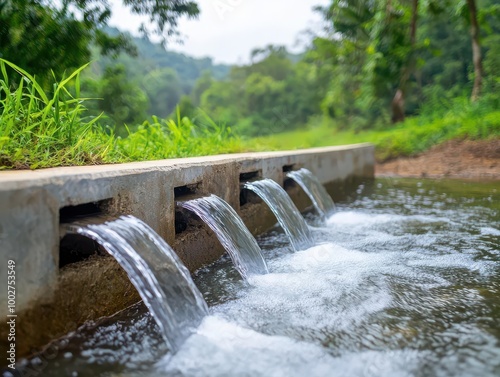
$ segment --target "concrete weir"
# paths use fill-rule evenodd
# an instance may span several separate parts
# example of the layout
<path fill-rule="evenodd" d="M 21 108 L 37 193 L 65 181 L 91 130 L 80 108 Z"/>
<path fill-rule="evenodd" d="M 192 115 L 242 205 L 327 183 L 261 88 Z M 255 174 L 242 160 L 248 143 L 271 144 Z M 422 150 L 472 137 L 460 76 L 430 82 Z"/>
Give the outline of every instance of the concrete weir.
<path fill-rule="evenodd" d="M 96 166 L 54 168 L 35 171 L 9 171 L 0 173 L 0 246 L 2 261 L 0 272 L 1 289 L 0 302 L 1 311 L 8 315 L 7 272 L 9 259 L 15 262 L 16 290 L 15 311 L 17 315 L 16 332 L 16 349 L 18 357 L 34 352 L 51 340 L 76 329 L 86 321 L 110 315 L 140 300 L 139 296 L 123 271 L 114 260 L 86 239 L 71 238 L 61 233 L 59 224 L 66 218 L 99 214 L 107 216 L 130 214 L 143 220 L 171 245 L 189 269 L 193 271 L 219 258 L 224 251 L 212 232 L 198 220 L 176 207 L 175 203 L 188 195 L 203 195 L 212 193 L 226 200 L 241 216 L 253 234 L 259 234 L 269 229 L 277 220 L 264 204 L 246 192 L 241 192 L 241 182 L 255 178 L 271 178 L 285 187 L 299 208 L 303 210 L 310 205 L 309 199 L 297 186 L 285 183 L 284 176 L 287 171 L 304 167 L 310 170 L 329 188 L 351 181 L 374 177 L 374 147 L 369 144 L 354 145 L 279 152 L 250 153 Z M 1 347 L 7 347 L 7 327 L 4 320 L 0 332 Z"/>

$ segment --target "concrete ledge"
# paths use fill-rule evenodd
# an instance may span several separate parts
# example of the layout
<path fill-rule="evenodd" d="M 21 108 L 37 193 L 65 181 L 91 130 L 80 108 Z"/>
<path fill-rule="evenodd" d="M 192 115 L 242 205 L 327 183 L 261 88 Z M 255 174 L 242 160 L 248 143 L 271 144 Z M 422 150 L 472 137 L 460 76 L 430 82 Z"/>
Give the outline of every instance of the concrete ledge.
<path fill-rule="evenodd" d="M 248 174 L 273 179 L 280 184 L 284 184 L 284 170 L 306 167 L 316 174 L 322 183 L 343 182 L 353 179 L 374 177 L 374 147 L 368 143 L 348 146 L 291 151 L 225 155 L 110 165 L 56 168 L 34 171 L 9 171 L 0 173 L 0 245 L 3 267 L 11 259 L 16 261 L 16 307 L 19 317 L 18 330 L 23 336 L 23 345 L 18 345 L 26 352 L 48 340 L 46 336 L 33 336 L 34 332 L 46 329 L 45 333 L 52 338 L 68 331 L 66 323 L 82 324 L 86 320 L 112 314 L 139 298 L 123 274 L 110 274 L 115 262 L 110 257 L 106 263 L 96 258 L 60 269 L 60 214 L 74 206 L 90 203 L 107 215 L 131 214 L 145 221 L 171 245 L 191 271 L 219 258 L 224 251 L 210 230 L 199 224 L 176 234 L 175 218 L 176 209 L 175 205 L 176 195 L 188 190 L 200 195 L 213 193 L 224 199 L 236 209 L 254 234 L 262 233 L 277 221 L 264 204 L 246 204 L 240 207 L 240 174 Z M 90 285 L 98 292 L 106 286 L 106 278 L 113 282 L 112 296 L 102 297 L 102 302 L 110 302 L 103 310 L 90 307 L 92 302 L 97 307 L 101 295 L 84 289 Z M 302 191 L 292 187 L 290 194 L 302 210 L 310 203 Z M 5 283 L 1 289 L 0 306 L 7 309 L 7 294 Z M 96 264 L 93 274 L 77 273 L 80 266 L 88 268 L 92 263 Z M 7 282 L 7 268 L 0 269 L 0 279 Z M 38 315 L 38 319 L 30 324 L 23 322 L 23 312 L 25 321 Z M 6 338 L 4 324 L 0 332 L 2 344 Z M 54 316 L 55 311 L 67 314 Z"/>

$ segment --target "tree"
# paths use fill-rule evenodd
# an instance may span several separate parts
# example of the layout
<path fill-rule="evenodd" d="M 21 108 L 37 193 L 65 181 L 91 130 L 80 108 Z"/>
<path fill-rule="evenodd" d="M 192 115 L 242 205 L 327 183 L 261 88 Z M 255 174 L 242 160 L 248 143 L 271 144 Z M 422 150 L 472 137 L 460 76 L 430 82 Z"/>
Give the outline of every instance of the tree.
<path fill-rule="evenodd" d="M 150 105 L 150 113 L 161 118 L 167 117 L 175 108 L 180 99 L 183 94 L 181 83 L 175 71 L 170 68 L 162 68 L 151 71 L 147 74 L 142 81 L 142 87 L 149 99 Z"/>
<path fill-rule="evenodd" d="M 105 112 L 108 117 L 112 120 L 116 128 L 117 134 L 125 134 L 123 125 L 132 126 L 143 122 L 146 117 L 145 109 L 148 107 L 148 99 L 144 92 L 136 85 L 128 81 L 126 72 L 124 66 L 118 65 L 106 69 L 100 84 L 99 95 L 102 99 L 98 103 L 99 109 Z"/>
<path fill-rule="evenodd" d="M 37 77 L 38 81 L 42 82 L 51 80 L 51 70 L 59 78 L 66 68 L 77 67 L 90 60 L 90 54 L 88 46 L 91 36 L 89 31 L 82 22 L 70 17 L 63 11 L 56 11 L 37 2 L 22 0 L 18 1 L 0 0 L 0 57 L 14 63 Z"/>
<path fill-rule="evenodd" d="M 473 88 L 471 96 L 471 101 L 476 101 L 479 97 L 481 93 L 483 72 L 482 67 L 481 47 L 479 39 L 479 28 L 477 11 L 476 4 L 475 0 L 467 0 L 468 7 L 470 20 L 470 30 L 472 46 L 473 57 L 474 71 L 474 81 Z"/>
<path fill-rule="evenodd" d="M 127 36 L 121 33 L 115 36 L 109 36 L 101 30 L 111 16 L 111 3 L 106 0 L 64 0 L 57 2 L 46 0 L 0 0 L 0 56 L 41 77 L 49 77 L 53 69 L 57 75 L 69 68 L 75 68 L 89 61 L 90 55 L 89 46 L 92 41 L 99 46 L 104 54 L 115 54 L 120 51 L 135 52 L 135 47 Z M 161 36 L 164 44 L 169 36 L 177 35 L 177 23 L 180 16 L 196 17 L 199 12 L 197 3 L 187 0 L 123 0 L 123 5 L 130 9 L 132 13 L 148 16 L 154 29 L 150 30 L 143 24 L 140 29 L 146 34 L 154 33 Z"/>
<path fill-rule="evenodd" d="M 417 27 L 418 9 L 418 0 L 412 0 L 411 18 L 410 27 L 410 55 L 407 63 L 403 69 L 398 89 L 391 103 L 392 112 L 392 116 L 391 118 L 393 123 L 404 121 L 405 117 L 405 94 L 407 90 L 407 83 L 415 68 L 415 56 L 414 58 L 415 51 Z"/>
<path fill-rule="evenodd" d="M 204 71 L 201 77 L 196 81 L 191 93 L 192 101 L 194 105 L 199 106 L 201 102 L 201 98 L 204 92 L 205 92 L 210 88 L 214 81 L 214 80 L 210 71 Z"/>

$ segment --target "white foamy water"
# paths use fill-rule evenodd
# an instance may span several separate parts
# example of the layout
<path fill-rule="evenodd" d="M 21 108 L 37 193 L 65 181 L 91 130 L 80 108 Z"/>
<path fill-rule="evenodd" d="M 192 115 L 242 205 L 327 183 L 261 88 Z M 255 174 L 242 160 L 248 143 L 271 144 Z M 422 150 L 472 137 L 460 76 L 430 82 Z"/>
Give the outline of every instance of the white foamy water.
<path fill-rule="evenodd" d="M 500 236 L 500 230 L 490 227 L 482 227 L 481 229 L 480 227 L 481 234 L 485 235 Z"/>
<path fill-rule="evenodd" d="M 384 270 L 390 257 L 389 255 L 368 254 L 330 244 L 325 244 L 294 253 L 270 263 L 271 273 L 265 276 L 252 277 L 252 286 L 237 299 L 213 308 L 214 312 L 225 318 L 256 327 L 263 326 L 274 329 L 283 328 L 295 329 L 300 328 L 318 329 L 328 327 L 342 328 L 364 320 L 366 315 L 381 310 L 389 304 L 391 299 L 385 277 L 374 272 Z M 369 278 L 370 286 L 365 286 Z"/>
<path fill-rule="evenodd" d="M 305 342 L 295 341 L 287 337 L 265 335 L 223 320 L 217 317 L 207 317 L 195 334 L 188 340 L 178 354 L 173 357 L 167 357 L 158 364 L 156 373 L 165 373 L 169 375 L 198 376 L 309 376 L 360 376 L 383 372 L 384 376 L 404 376 L 416 368 L 418 352 L 412 351 L 379 352 L 371 351 L 360 353 L 347 353 L 339 357 L 333 357 L 321 347 Z"/>

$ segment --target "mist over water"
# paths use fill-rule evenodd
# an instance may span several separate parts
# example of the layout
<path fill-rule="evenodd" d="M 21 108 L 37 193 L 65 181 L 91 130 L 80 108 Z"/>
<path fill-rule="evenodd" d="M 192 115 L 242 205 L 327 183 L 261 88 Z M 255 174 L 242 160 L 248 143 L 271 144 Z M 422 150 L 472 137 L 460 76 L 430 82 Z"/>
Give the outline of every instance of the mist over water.
<path fill-rule="evenodd" d="M 274 231 L 258 239 L 269 268 L 270 274 L 250 277 L 249 285 L 243 282 L 227 257 L 196 274 L 195 282 L 210 306 L 210 314 L 174 356 L 169 354 L 156 332 L 156 326 L 145 311 L 138 308 L 99 326 L 79 332 L 62 347 L 57 358 L 44 369 L 44 376 L 59 376 L 61 371 L 76 372 L 75 376 L 427 376 L 499 376 L 500 371 L 500 194 L 496 184 L 418 180 L 378 180 L 372 185 L 360 186 L 357 197 L 349 202 L 337 203 L 337 211 L 323 226 L 311 228 L 317 246 L 294 252 L 283 233 Z"/>

